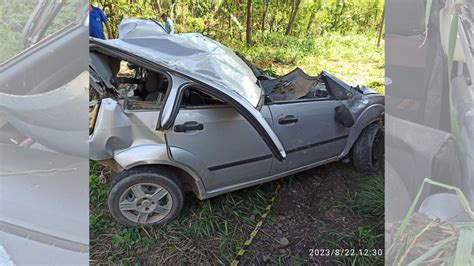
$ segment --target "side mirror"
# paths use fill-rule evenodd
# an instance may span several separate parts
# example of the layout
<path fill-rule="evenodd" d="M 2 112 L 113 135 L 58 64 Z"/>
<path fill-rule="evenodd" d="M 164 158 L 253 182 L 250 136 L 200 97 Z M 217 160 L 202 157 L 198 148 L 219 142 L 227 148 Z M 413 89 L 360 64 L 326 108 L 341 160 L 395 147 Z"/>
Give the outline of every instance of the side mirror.
<path fill-rule="evenodd" d="M 354 118 L 348 107 L 342 104 L 335 108 L 335 117 L 336 121 L 340 123 L 344 126 L 346 127 L 350 127 L 355 124 Z"/>

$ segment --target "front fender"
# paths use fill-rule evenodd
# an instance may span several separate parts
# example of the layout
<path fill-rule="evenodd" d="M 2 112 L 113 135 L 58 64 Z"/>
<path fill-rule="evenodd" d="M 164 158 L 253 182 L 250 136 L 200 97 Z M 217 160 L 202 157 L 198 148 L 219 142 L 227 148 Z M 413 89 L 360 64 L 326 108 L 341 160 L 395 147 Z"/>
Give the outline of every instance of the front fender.
<path fill-rule="evenodd" d="M 385 106 L 381 104 L 373 104 L 362 111 L 362 112 L 358 117 L 351 129 L 348 138 L 346 145 L 343 151 L 339 156 L 339 159 L 347 155 L 364 128 L 365 128 L 370 124 L 380 119 L 384 112 Z"/>

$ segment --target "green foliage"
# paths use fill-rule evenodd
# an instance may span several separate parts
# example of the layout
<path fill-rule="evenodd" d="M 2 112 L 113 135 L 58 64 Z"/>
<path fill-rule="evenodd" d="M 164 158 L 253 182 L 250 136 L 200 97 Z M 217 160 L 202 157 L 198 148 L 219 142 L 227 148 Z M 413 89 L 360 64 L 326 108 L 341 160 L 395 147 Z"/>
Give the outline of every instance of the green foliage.
<path fill-rule="evenodd" d="M 26 1 L 4 0 L 0 5 L 0 39 L 2 43 L 0 51 L 0 63 L 3 63 L 18 54 L 25 49 L 22 32 L 31 15 L 32 15 L 38 1 Z M 52 35 L 68 25 L 76 21 L 82 2 L 81 0 L 68 0 L 61 9 L 48 28 L 43 38 Z"/>
<path fill-rule="evenodd" d="M 110 214 L 106 211 L 108 210 L 103 210 L 96 213 L 91 213 L 89 219 L 89 226 L 91 233 L 98 234 L 105 232 L 114 224 L 109 220 Z"/>
<path fill-rule="evenodd" d="M 0 39 L 2 42 L 2 49 L 0 49 L 0 63 L 2 63 L 9 59 L 21 51 L 23 46 L 23 42 L 22 31 L 24 26 L 28 20 L 30 15 L 33 11 L 35 4 L 34 2 L 20 1 L 8 1 L 0 5 Z"/>
<path fill-rule="evenodd" d="M 233 258 L 235 250 L 239 247 L 244 239 L 257 222 L 255 218 L 264 211 L 268 198 L 267 194 L 257 187 L 223 195 L 205 201 L 201 201 L 187 197 L 182 213 L 178 219 L 161 227 L 153 228 L 124 228 L 115 222 L 108 212 L 106 202 L 108 184 L 100 184 L 98 177 L 102 171 L 102 167 L 96 163 L 90 162 L 90 202 L 91 208 L 90 221 L 91 244 L 93 249 L 101 246 L 105 243 L 111 243 L 113 248 L 105 254 L 110 262 L 135 263 L 137 256 L 131 261 L 124 260 L 123 254 L 130 252 L 146 252 L 165 242 L 161 256 L 167 257 L 176 253 L 176 249 L 182 250 L 182 257 L 178 260 L 184 263 L 190 263 L 195 262 L 195 258 L 202 256 L 202 249 L 196 249 L 195 246 L 210 245 L 209 254 L 213 254 L 206 263 L 212 263 L 215 258 L 227 261 Z"/>
<path fill-rule="evenodd" d="M 102 204 L 107 201 L 108 190 L 108 186 L 105 184 L 101 184 L 99 181 L 99 177 L 103 168 L 103 166 L 102 166 L 97 163 L 93 161 L 90 161 L 89 177 L 90 181 L 90 203 L 93 204 Z"/>
<path fill-rule="evenodd" d="M 296 67 L 300 67 L 310 75 L 316 75 L 324 70 L 333 74 L 352 85 L 366 85 L 384 94 L 384 47 L 376 47 L 375 34 L 357 34 L 343 35 L 335 33 L 311 37 L 304 37 L 286 36 L 282 33 L 256 33 L 254 46 L 248 46 L 237 40 L 224 41 L 224 44 L 241 53 L 251 61 L 266 72 L 275 75 L 284 75 Z"/>
<path fill-rule="evenodd" d="M 200 18 L 190 17 L 185 17 L 183 23 L 184 24 L 180 24 L 176 25 L 176 31 L 179 32 L 186 32 L 187 30 L 190 32 L 199 32 L 201 33 L 205 31 L 206 27 L 205 22 L 204 20 Z"/>
<path fill-rule="evenodd" d="M 116 234 L 112 237 L 112 244 L 116 247 L 124 249 L 131 249 L 135 244 L 139 243 L 142 238 L 139 229 L 135 228 L 125 228 L 120 232 Z"/>
<path fill-rule="evenodd" d="M 115 37 L 120 21 L 125 17 L 144 17 L 159 20 L 162 13 L 167 13 L 173 18 L 178 32 L 203 32 L 212 37 L 220 39 L 225 38 L 242 40 L 242 32 L 246 29 L 242 26 L 246 24 L 246 1 L 224 0 L 207 1 L 189 0 L 163 0 L 159 1 L 143 0 L 93 0 L 92 3 L 103 9 L 110 19 Z M 380 24 L 383 8 L 383 0 L 307 0 L 301 2 L 295 21 L 292 28 L 291 35 L 298 36 L 315 36 L 331 32 L 336 32 L 344 35 L 358 33 L 375 32 Z M 254 0 L 252 18 L 254 33 L 266 31 L 284 33 L 288 25 L 291 13 L 293 0 L 278 1 L 269 1 L 268 12 L 264 18 L 264 0 Z M 261 26 L 264 19 L 266 23 L 263 30 Z"/>
<path fill-rule="evenodd" d="M 378 265 L 383 264 L 384 256 L 380 256 L 380 247 L 383 247 L 384 235 L 384 178 L 383 171 L 363 180 L 352 190 L 347 192 L 345 199 L 341 201 L 336 201 L 328 205 L 327 208 L 340 209 L 352 214 L 350 219 L 355 220 L 362 218 L 371 220 L 373 223 L 366 223 L 357 227 L 357 230 L 349 230 L 345 228 L 341 230 L 332 230 L 324 231 L 321 240 L 328 248 L 353 249 L 356 251 L 356 256 L 335 256 L 330 259 L 339 264 L 350 265 Z M 364 254 L 359 254 L 360 250 Z"/>
<path fill-rule="evenodd" d="M 384 220 L 384 181 L 383 174 L 379 175 L 371 176 L 364 182 L 358 186 L 358 192 L 347 192 L 345 199 L 342 201 L 336 201 L 330 205 L 330 208 L 346 209 L 353 214 L 362 217 L 368 217 L 372 218 L 376 221 Z"/>

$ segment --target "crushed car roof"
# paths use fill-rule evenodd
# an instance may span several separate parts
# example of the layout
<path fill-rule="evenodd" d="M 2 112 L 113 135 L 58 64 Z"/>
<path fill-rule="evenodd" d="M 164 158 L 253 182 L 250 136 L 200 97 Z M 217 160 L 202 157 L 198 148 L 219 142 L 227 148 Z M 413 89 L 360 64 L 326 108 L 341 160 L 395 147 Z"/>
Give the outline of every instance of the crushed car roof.
<path fill-rule="evenodd" d="M 154 20 L 149 19 L 133 18 L 124 18 L 121 22 L 119 26 L 119 39 L 133 38 L 138 37 L 159 35 L 168 34 L 165 30 L 161 24 Z"/>
<path fill-rule="evenodd" d="M 132 38 L 105 40 L 94 39 L 95 41 L 117 49 L 122 50 L 148 60 L 152 62 L 200 81 L 210 86 L 226 90 L 241 96 L 255 107 L 258 105 L 263 90 L 258 86 L 256 77 L 246 63 L 231 50 L 218 42 L 197 33 L 186 33 L 184 34 L 170 34 Z"/>

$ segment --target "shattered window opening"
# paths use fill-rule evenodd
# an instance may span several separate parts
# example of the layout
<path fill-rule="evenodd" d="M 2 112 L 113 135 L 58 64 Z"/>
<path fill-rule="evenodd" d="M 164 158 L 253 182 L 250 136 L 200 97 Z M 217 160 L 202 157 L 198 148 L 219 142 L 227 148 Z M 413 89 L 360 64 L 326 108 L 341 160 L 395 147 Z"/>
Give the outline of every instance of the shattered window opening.
<path fill-rule="evenodd" d="M 304 100 L 312 99 L 319 100 L 326 100 L 332 98 L 327 88 L 325 83 L 320 75 L 312 77 L 303 72 L 300 68 L 296 68 L 296 69 L 285 75 L 278 78 L 260 81 L 267 94 L 273 102 L 282 102 Z"/>
<path fill-rule="evenodd" d="M 219 99 L 204 92 L 200 89 L 198 85 L 192 84 L 186 87 L 183 95 L 182 104 L 182 108 L 191 109 L 201 109 L 205 108 L 224 107 L 230 107 L 227 103 Z"/>
<path fill-rule="evenodd" d="M 152 71 L 131 62 L 97 53 L 91 53 L 91 68 L 100 79 L 100 84 L 107 93 L 100 98 L 104 98 L 111 96 L 114 98 L 127 100 L 125 105 L 129 110 L 150 109 L 155 109 L 160 108 L 167 92 L 170 86 L 170 76 L 163 72 Z"/>

